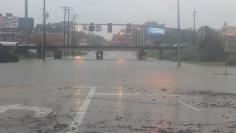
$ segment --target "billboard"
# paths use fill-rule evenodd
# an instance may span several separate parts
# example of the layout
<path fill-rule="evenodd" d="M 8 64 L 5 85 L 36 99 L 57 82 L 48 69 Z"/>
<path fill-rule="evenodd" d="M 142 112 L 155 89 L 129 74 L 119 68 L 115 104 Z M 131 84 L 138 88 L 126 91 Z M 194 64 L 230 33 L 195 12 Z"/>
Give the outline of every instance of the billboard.
<path fill-rule="evenodd" d="M 148 28 L 148 34 L 153 35 L 165 35 L 166 32 L 165 29 L 161 28 Z"/>

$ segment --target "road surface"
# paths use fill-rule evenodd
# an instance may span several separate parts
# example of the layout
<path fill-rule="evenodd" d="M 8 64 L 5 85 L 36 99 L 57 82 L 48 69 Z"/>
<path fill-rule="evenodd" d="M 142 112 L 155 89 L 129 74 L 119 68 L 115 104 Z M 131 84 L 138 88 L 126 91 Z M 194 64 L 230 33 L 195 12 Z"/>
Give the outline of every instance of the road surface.
<path fill-rule="evenodd" d="M 203 66 L 183 63 L 182 67 L 176 67 L 176 62 L 162 61 L 151 59 L 140 61 L 136 60 L 135 53 L 129 52 L 105 52 L 105 60 L 95 60 L 95 53 L 90 53 L 84 57 L 77 57 L 77 60 L 66 60 L 62 61 L 49 59 L 45 62 L 38 60 L 24 60 L 18 63 L 0 64 L 0 133 L 236 133 L 236 68 L 229 68 L 229 72 L 233 75 L 224 76 L 224 67 Z"/>

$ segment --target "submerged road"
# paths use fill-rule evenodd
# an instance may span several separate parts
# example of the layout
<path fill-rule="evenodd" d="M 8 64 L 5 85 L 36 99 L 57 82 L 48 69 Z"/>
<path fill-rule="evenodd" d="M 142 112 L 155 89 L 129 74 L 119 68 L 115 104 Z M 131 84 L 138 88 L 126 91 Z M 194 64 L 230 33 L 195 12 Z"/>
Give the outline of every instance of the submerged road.
<path fill-rule="evenodd" d="M 229 72 L 233 75 L 222 75 L 224 72 L 224 67 L 218 66 L 203 66 L 183 63 L 182 67 L 176 67 L 176 62 L 162 61 L 151 59 L 140 61 L 136 60 L 135 52 L 104 52 L 105 60 L 95 60 L 95 53 L 91 52 L 87 56 L 81 57 L 77 57 L 77 60 L 66 60 L 62 61 L 49 59 L 45 62 L 38 60 L 24 60 L 18 63 L 0 64 L 0 133 L 236 133 L 236 68 L 229 68 Z"/>

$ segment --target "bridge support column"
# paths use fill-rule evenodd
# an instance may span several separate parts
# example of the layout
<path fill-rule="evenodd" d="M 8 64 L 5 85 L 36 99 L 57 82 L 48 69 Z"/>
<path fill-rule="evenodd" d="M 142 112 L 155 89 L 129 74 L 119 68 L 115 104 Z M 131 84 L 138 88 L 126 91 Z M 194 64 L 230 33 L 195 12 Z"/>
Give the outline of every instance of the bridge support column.
<path fill-rule="evenodd" d="M 98 50 L 97 52 L 96 50 L 96 59 L 99 60 L 99 59 L 102 60 L 103 58 L 103 51 L 102 50 Z"/>
<path fill-rule="evenodd" d="M 139 60 L 144 60 L 146 57 L 146 53 L 143 48 L 140 48 L 137 54 L 139 55 L 137 55 Z"/>
<path fill-rule="evenodd" d="M 39 49 L 37 49 L 37 58 L 41 59 L 42 57 L 42 51 L 39 47 Z"/>
<path fill-rule="evenodd" d="M 62 58 L 62 50 L 54 50 L 54 59 L 58 59 L 61 60 Z"/>
<path fill-rule="evenodd" d="M 161 49 L 159 51 L 159 59 L 162 60 L 164 59 L 164 51 L 165 50 Z"/>

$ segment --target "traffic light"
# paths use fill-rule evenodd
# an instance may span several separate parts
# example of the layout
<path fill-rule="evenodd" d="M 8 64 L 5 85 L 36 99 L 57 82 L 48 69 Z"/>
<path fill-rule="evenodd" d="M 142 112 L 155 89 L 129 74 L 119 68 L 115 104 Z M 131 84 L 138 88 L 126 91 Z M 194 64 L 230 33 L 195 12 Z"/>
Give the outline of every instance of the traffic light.
<path fill-rule="evenodd" d="M 93 23 L 90 23 L 89 28 L 90 33 L 91 32 L 95 31 L 95 27 Z"/>
<path fill-rule="evenodd" d="M 108 23 L 108 33 L 112 33 L 112 23 Z"/>
<path fill-rule="evenodd" d="M 127 32 L 126 30 L 127 33 L 131 33 L 132 29 L 132 25 L 128 23 L 127 26 L 127 30 L 126 28 Z"/>

